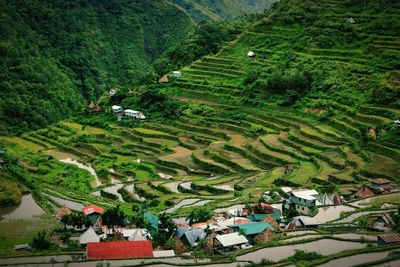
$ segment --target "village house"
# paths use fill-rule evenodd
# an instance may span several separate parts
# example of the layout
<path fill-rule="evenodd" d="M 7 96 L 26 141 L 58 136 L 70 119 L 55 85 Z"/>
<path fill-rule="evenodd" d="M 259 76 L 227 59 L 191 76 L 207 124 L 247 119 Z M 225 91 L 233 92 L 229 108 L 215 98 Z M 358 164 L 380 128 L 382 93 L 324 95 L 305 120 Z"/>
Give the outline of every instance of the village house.
<path fill-rule="evenodd" d="M 237 232 L 221 235 L 217 235 L 213 240 L 213 246 L 214 248 L 222 251 L 225 252 L 229 251 L 236 247 L 249 243 L 249 240 L 243 235 Z"/>
<path fill-rule="evenodd" d="M 117 93 L 117 89 L 115 88 L 111 88 L 109 91 L 109 95 L 110 97 L 115 95 Z"/>
<path fill-rule="evenodd" d="M 377 179 L 372 179 L 370 180 L 372 184 L 371 187 L 371 189 L 382 194 L 388 193 L 394 190 L 394 188 L 391 184 L 391 181 L 388 180 L 384 178 L 375 178 Z"/>
<path fill-rule="evenodd" d="M 147 240 L 145 241 L 112 241 L 108 242 L 88 243 L 86 248 L 86 252 L 87 258 L 91 260 L 106 259 L 116 259 L 149 258 L 153 257 L 152 240 Z"/>
<path fill-rule="evenodd" d="M 157 216 L 150 212 L 146 211 L 145 211 L 143 215 L 145 219 L 149 222 L 150 222 L 150 233 L 155 234 L 157 231 L 158 233 L 158 226 L 159 220 Z"/>
<path fill-rule="evenodd" d="M 377 237 L 377 244 L 380 245 L 385 245 L 397 243 L 400 243 L 400 234 L 398 233 L 395 233 L 391 234 L 381 235 Z"/>
<path fill-rule="evenodd" d="M 173 71 L 172 73 L 175 78 L 183 77 L 182 76 L 182 72 L 180 71 Z"/>
<path fill-rule="evenodd" d="M 243 232 L 247 239 L 251 242 L 253 242 L 254 238 L 265 230 L 268 229 L 272 231 L 275 231 L 275 227 L 274 229 L 269 223 L 263 222 L 249 222 L 251 223 L 229 225 L 233 232 Z"/>
<path fill-rule="evenodd" d="M 167 75 L 163 75 L 159 80 L 160 83 L 168 83 L 169 81 L 169 79 Z"/>
<path fill-rule="evenodd" d="M 96 106 L 92 100 L 89 105 L 89 111 L 92 112 L 100 112 L 101 110 L 101 108 L 99 104 L 97 102 Z"/>
<path fill-rule="evenodd" d="M 375 196 L 374 192 L 367 186 L 365 185 L 353 195 L 358 198 L 367 198 Z"/>
<path fill-rule="evenodd" d="M 127 110 L 124 110 L 124 115 L 127 117 L 129 117 L 133 119 L 137 119 L 142 120 L 146 119 L 146 118 L 142 112 L 129 109 L 125 109 Z"/>
<path fill-rule="evenodd" d="M 371 228 L 378 231 L 391 231 L 396 225 L 396 224 L 393 219 L 389 213 L 383 213 L 373 216 L 372 216 L 371 220 L 372 218 Z"/>
<path fill-rule="evenodd" d="M 147 229 L 143 229 L 137 228 L 139 229 L 124 229 L 122 232 L 123 237 L 128 240 L 131 241 L 141 241 L 148 240 L 150 236 L 149 232 Z"/>
<path fill-rule="evenodd" d="M 304 215 L 311 215 L 315 212 L 315 208 L 321 203 L 318 200 L 319 193 L 315 190 L 303 189 L 299 189 L 297 190 L 292 190 L 289 194 L 289 203 L 294 203 L 296 211 Z"/>
<path fill-rule="evenodd" d="M 98 206 L 94 205 L 91 205 L 84 207 L 82 210 L 85 216 L 88 216 L 91 223 L 92 227 L 100 229 L 102 226 L 102 221 L 101 217 L 104 212 L 104 209 Z"/>
<path fill-rule="evenodd" d="M 110 108 L 112 108 L 113 113 L 123 113 L 123 109 L 122 106 L 116 105 L 114 105 Z"/>
<path fill-rule="evenodd" d="M 69 216 L 71 213 L 72 215 L 72 210 L 68 207 L 64 205 L 65 206 L 60 207 L 55 213 L 54 215 L 55 219 L 60 220 L 64 217 Z"/>
<path fill-rule="evenodd" d="M 251 51 L 250 50 L 247 54 L 247 55 L 249 58 L 253 58 L 257 56 L 256 55 L 255 52 Z"/>
<path fill-rule="evenodd" d="M 346 21 L 346 23 L 351 24 L 355 24 L 356 22 L 354 18 L 353 17 L 349 17 Z"/>
<path fill-rule="evenodd" d="M 89 243 L 101 242 L 99 237 L 93 229 L 92 227 L 88 227 L 90 228 L 84 232 L 79 238 L 79 241 L 80 245 L 86 245 Z"/>

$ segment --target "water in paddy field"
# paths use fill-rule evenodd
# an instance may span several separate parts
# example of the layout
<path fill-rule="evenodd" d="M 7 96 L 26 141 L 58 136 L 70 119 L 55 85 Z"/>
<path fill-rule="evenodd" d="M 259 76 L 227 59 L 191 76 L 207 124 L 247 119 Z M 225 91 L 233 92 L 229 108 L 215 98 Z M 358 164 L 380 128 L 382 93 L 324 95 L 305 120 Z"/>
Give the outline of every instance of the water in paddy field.
<path fill-rule="evenodd" d="M 67 159 L 63 159 L 59 160 L 60 162 L 68 164 L 72 164 L 76 166 L 81 169 L 87 170 L 95 179 L 95 186 L 97 187 L 101 185 L 102 185 L 102 183 L 98 178 L 96 171 L 90 166 L 92 165 L 86 165 L 74 159 L 70 158 L 65 158 Z"/>
<path fill-rule="evenodd" d="M 40 215 L 45 214 L 45 211 L 36 203 L 31 194 L 26 195 L 22 196 L 22 200 L 20 205 L 11 207 L 1 208 L 0 209 L 0 220 L 2 221 L 6 221 L 18 219 L 30 219 L 35 216 L 39 216 Z"/>
<path fill-rule="evenodd" d="M 357 249 L 361 249 L 366 247 L 366 244 L 355 242 L 341 241 L 329 239 L 322 239 L 316 241 L 294 245 L 289 245 L 277 247 L 266 248 L 237 257 L 237 260 L 244 261 L 261 262 L 262 259 L 265 259 L 273 261 L 279 261 L 284 259 L 294 254 L 296 250 L 302 250 L 308 252 L 315 252 L 322 255 L 326 255 L 335 254 L 343 251 Z"/>

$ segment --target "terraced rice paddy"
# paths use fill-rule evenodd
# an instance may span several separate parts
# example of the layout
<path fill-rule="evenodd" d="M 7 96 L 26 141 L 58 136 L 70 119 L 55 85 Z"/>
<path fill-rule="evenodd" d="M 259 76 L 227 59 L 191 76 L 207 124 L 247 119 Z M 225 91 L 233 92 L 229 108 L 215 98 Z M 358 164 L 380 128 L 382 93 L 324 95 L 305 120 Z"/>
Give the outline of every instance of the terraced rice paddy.
<path fill-rule="evenodd" d="M 400 146 L 390 140 L 382 142 L 371 140 L 367 143 L 360 142 L 363 132 L 378 125 L 392 123 L 400 114 L 398 109 L 364 104 L 359 107 L 352 107 L 342 103 L 334 103 L 335 110 L 330 120 L 322 120 L 319 116 L 327 111 L 322 109 L 284 107 L 262 102 L 258 107 L 246 102 L 244 80 L 249 73 L 257 69 L 268 74 L 290 54 L 296 64 L 311 64 L 313 69 L 329 66 L 328 71 L 338 72 L 338 78 L 345 86 L 359 84 L 361 88 L 369 88 L 367 75 L 377 75 L 382 78 L 382 83 L 391 83 L 397 79 L 390 61 L 386 67 L 380 62 L 375 62 L 374 58 L 398 48 L 400 38 L 393 34 L 372 31 L 361 24 L 349 25 L 365 47 L 335 39 L 339 45 L 329 48 L 321 44 L 319 32 L 329 27 L 328 39 L 343 35 L 338 29 L 349 14 L 344 15 L 333 8 L 339 3 L 333 3 L 322 6 L 320 13 L 326 15 L 318 24 L 284 22 L 279 17 L 260 21 L 214 55 L 208 55 L 183 68 L 181 78 L 175 79 L 167 85 L 158 85 L 169 97 L 207 109 L 209 113 L 187 112 L 174 121 L 150 120 L 139 123 L 134 127 L 127 127 L 114 121 L 105 126 L 97 126 L 74 119 L 14 138 L 0 138 L 12 146 L 34 179 L 40 182 L 40 190 L 55 196 L 110 205 L 121 203 L 123 209 L 129 211 L 131 202 L 147 199 L 150 209 L 158 212 L 166 210 L 175 214 L 188 211 L 184 207 L 205 203 L 213 209 L 224 207 L 229 203 L 233 204 L 247 202 L 250 198 L 257 199 L 266 191 L 285 185 L 295 187 L 335 185 L 341 193 L 348 193 L 350 189 L 357 189 L 370 178 L 383 177 L 393 181 L 399 181 Z M 60 160 L 66 163 L 74 164 L 85 171 L 67 167 Z M 257 54 L 256 58 L 248 58 L 246 53 L 251 50 Z M 117 200 L 100 194 L 101 190 L 115 196 Z M 357 6 L 352 13 L 365 12 Z M 117 186 L 113 179 L 119 180 Z"/>

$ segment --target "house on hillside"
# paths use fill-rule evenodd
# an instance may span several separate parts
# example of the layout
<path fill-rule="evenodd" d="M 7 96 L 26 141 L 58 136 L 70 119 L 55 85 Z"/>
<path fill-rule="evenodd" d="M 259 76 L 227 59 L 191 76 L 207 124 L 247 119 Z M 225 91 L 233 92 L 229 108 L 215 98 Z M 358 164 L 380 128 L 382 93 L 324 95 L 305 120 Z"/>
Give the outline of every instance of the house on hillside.
<path fill-rule="evenodd" d="M 139 241 L 148 240 L 149 235 L 149 231 L 146 229 L 141 229 L 137 228 L 139 229 L 124 229 L 122 232 L 123 237 L 128 240 L 131 241 Z"/>
<path fill-rule="evenodd" d="M 393 219 L 389 213 L 383 213 L 381 214 L 372 216 L 372 223 L 371 228 L 372 228 L 378 231 L 391 231 L 396 225 L 395 221 Z"/>
<path fill-rule="evenodd" d="M 84 207 L 82 210 L 85 216 L 88 216 L 90 220 L 92 226 L 96 228 L 101 228 L 102 224 L 102 220 L 101 217 L 104 212 L 104 209 L 98 206 L 94 205 L 91 205 Z"/>
<path fill-rule="evenodd" d="M 292 190 L 289 194 L 289 203 L 293 203 L 295 206 L 296 211 L 304 215 L 312 215 L 315 211 L 316 207 L 321 204 L 318 200 L 319 196 L 319 193 L 315 190 L 303 189 L 299 189 L 297 190 Z"/>
<path fill-rule="evenodd" d="M 145 211 L 143 215 L 145 219 L 149 222 L 150 222 L 150 233 L 154 234 L 154 233 L 158 232 L 158 226 L 159 220 L 157 216 L 150 212 L 146 211 Z"/>
<path fill-rule="evenodd" d="M 228 234 L 220 235 L 215 236 L 213 240 L 213 247 L 216 249 L 221 250 L 225 252 L 232 250 L 235 247 L 249 243 L 249 241 L 244 235 L 240 235 L 240 233 L 236 232 Z"/>
<path fill-rule="evenodd" d="M 96 106 L 92 100 L 89 105 L 89 111 L 92 112 L 100 112 L 101 110 L 101 108 L 99 104 L 96 104 Z"/>
<path fill-rule="evenodd" d="M 346 23 L 351 24 L 355 24 L 356 22 L 354 18 L 350 17 L 346 20 Z"/>
<path fill-rule="evenodd" d="M 152 258 L 153 256 L 152 241 L 148 240 L 144 241 L 113 241 L 109 242 L 89 243 L 87 244 L 86 251 L 87 258 L 90 260 L 111 259 L 122 259 L 145 258 Z"/>
<path fill-rule="evenodd" d="M 394 188 L 391 184 L 391 181 L 388 180 L 384 178 L 375 178 L 377 179 L 372 179 L 370 180 L 372 184 L 371 187 L 371 189 L 375 191 L 383 194 L 388 193 L 394 190 Z"/>
<path fill-rule="evenodd" d="M 123 113 L 123 109 L 122 106 L 116 105 L 114 105 L 110 108 L 112 108 L 113 113 L 117 114 L 118 113 Z"/>
<path fill-rule="evenodd" d="M 72 210 L 68 207 L 64 205 L 64 206 L 61 207 L 56 211 L 54 215 L 55 219 L 60 220 L 64 217 L 69 216 L 72 212 Z"/>
<path fill-rule="evenodd" d="M 159 83 L 168 83 L 169 81 L 169 79 L 167 75 L 163 75 L 159 80 Z"/>
<path fill-rule="evenodd" d="M 304 228 L 309 229 L 316 228 L 321 224 L 315 217 L 303 216 L 296 216 L 298 217 L 294 217 L 290 223 L 286 226 L 286 229 L 291 230 L 298 229 L 302 229 Z"/>
<path fill-rule="evenodd" d="M 253 58 L 256 57 L 256 53 L 252 51 L 249 51 L 247 54 L 247 55 L 249 58 Z"/>
<path fill-rule="evenodd" d="M 391 234 L 381 235 L 377 237 L 377 241 L 378 245 L 386 245 L 391 244 L 400 243 L 400 234 L 398 233 L 393 233 L 395 234 Z"/>
<path fill-rule="evenodd" d="M 111 88 L 109 91 L 109 95 L 110 97 L 115 95 L 117 93 L 117 89 L 115 88 Z"/>
<path fill-rule="evenodd" d="M 93 243 L 100 242 L 100 238 L 99 237 L 93 229 L 92 227 L 88 227 L 90 228 L 84 232 L 79 238 L 79 243 L 82 245 L 86 245 L 89 243 Z"/>
<path fill-rule="evenodd" d="M 326 193 L 324 193 L 324 194 L 320 196 L 319 200 L 320 206 L 329 206 L 334 205 L 334 202 L 332 198 Z"/>
<path fill-rule="evenodd" d="M 267 229 L 272 230 L 270 231 L 274 231 L 277 230 L 268 223 L 264 222 L 249 222 L 251 223 L 229 225 L 233 232 L 243 232 L 247 239 L 251 241 L 253 241 L 256 236 L 261 233 Z"/>
<path fill-rule="evenodd" d="M 365 185 L 353 195 L 358 198 L 366 198 L 375 196 L 374 192 L 367 186 Z"/>
<path fill-rule="evenodd" d="M 175 78 L 183 77 L 182 76 L 182 72 L 180 71 L 173 71 L 172 73 Z"/>
<path fill-rule="evenodd" d="M 198 242 L 199 242 L 203 239 L 205 239 L 207 235 L 205 231 L 202 229 L 191 229 L 183 233 L 183 235 L 181 235 L 181 240 L 185 243 L 193 247 L 197 246 Z"/>
<path fill-rule="evenodd" d="M 142 120 L 146 119 L 146 118 L 143 113 L 142 113 L 139 111 L 129 109 L 125 109 L 127 110 L 124 110 L 124 114 L 125 116 L 133 119 L 137 119 Z"/>

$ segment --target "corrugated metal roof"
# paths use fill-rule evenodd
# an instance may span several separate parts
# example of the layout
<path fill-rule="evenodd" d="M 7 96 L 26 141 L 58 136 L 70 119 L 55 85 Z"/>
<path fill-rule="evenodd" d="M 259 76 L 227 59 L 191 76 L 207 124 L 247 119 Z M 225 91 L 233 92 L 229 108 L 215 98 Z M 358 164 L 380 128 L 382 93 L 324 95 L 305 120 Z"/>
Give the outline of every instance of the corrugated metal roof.
<path fill-rule="evenodd" d="M 266 229 L 269 228 L 270 230 L 275 231 L 275 227 L 274 229 L 269 223 L 263 222 L 250 222 L 252 223 L 248 223 L 237 225 L 231 225 L 228 227 L 237 227 L 245 232 L 246 235 L 251 235 L 258 234 L 262 232 Z"/>
<path fill-rule="evenodd" d="M 400 234 L 388 234 L 384 235 L 381 235 L 377 237 L 380 238 L 386 243 L 395 243 L 400 242 Z"/>
<path fill-rule="evenodd" d="M 134 258 L 149 258 L 153 257 L 152 241 L 116 241 L 110 242 L 88 243 L 87 246 L 87 255 L 88 259 L 101 259 Z"/>
<path fill-rule="evenodd" d="M 236 232 L 236 233 L 227 234 L 223 235 L 217 235 L 216 238 L 221 244 L 222 246 L 227 247 L 237 245 L 244 244 L 249 242 L 246 237 Z"/>
<path fill-rule="evenodd" d="M 85 215 L 89 215 L 93 213 L 103 214 L 104 213 L 104 209 L 98 206 L 94 205 L 91 205 L 84 207 L 82 210 Z"/>

